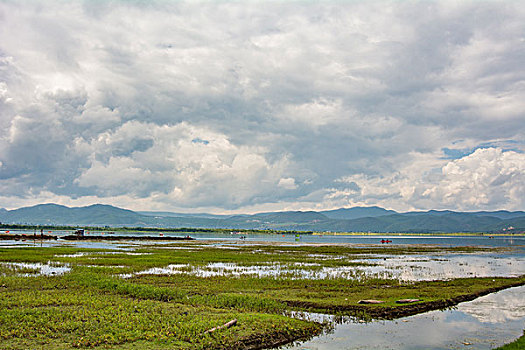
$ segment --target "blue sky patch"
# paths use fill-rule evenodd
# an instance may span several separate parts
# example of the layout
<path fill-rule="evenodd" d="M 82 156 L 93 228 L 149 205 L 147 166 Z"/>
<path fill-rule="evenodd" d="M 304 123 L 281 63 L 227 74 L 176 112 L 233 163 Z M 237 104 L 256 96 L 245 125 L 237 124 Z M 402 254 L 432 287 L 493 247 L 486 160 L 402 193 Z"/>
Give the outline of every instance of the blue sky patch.
<path fill-rule="evenodd" d="M 468 149 L 470 148 L 464 149 L 452 149 L 448 148 L 444 147 L 446 148 L 442 148 L 442 150 L 445 155 L 442 159 L 459 159 L 464 157 L 473 153 L 477 148 L 473 149 Z"/>
<path fill-rule="evenodd" d="M 200 143 L 206 145 L 210 144 L 209 143 L 209 141 L 198 138 L 196 138 L 192 140 L 192 143 Z"/>

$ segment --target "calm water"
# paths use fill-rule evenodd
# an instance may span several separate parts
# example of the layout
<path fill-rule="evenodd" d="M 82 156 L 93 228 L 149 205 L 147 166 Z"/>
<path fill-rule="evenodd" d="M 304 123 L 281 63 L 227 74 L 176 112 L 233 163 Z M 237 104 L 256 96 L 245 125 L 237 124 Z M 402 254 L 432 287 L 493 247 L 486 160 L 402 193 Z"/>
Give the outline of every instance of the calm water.
<path fill-rule="evenodd" d="M 387 235 L 381 236 L 327 235 L 299 235 L 299 237 L 289 234 L 285 235 L 251 234 L 246 236 L 246 242 L 274 242 L 297 243 L 317 243 L 340 244 L 381 244 L 382 239 L 387 239 L 393 242 L 387 244 L 425 244 L 447 246 L 488 246 L 493 247 L 516 246 L 525 246 L 525 237 L 505 236 L 499 236 L 492 238 L 485 236 L 427 236 L 423 235 L 419 236 L 393 236 Z M 239 241 L 238 235 L 224 235 L 202 234 L 192 234 L 191 236 L 199 240 L 214 240 Z"/>
<path fill-rule="evenodd" d="M 511 254 L 507 253 L 497 253 L 439 254 L 400 256 L 385 256 L 382 258 L 373 258 L 358 260 L 378 265 L 367 267 L 360 268 L 370 274 L 374 274 L 379 277 L 385 277 L 394 278 L 406 281 L 437 280 L 444 280 L 456 278 L 481 277 L 517 277 L 525 274 L 525 254 L 520 251 Z"/>
<path fill-rule="evenodd" d="M 390 321 L 379 321 L 367 323 L 356 323 L 349 319 L 337 324 L 333 332 L 304 343 L 284 347 L 280 349 L 298 350 L 389 349 L 403 350 L 422 349 L 491 349 L 512 341 L 521 336 L 525 327 L 525 286 L 505 290 L 479 298 L 473 301 L 459 304 L 456 309 L 443 311 L 435 311 Z M 326 320 L 336 322 L 331 315 L 313 315 L 309 319 Z"/>
<path fill-rule="evenodd" d="M 299 235 L 287 234 L 283 235 L 271 234 L 251 234 L 247 235 L 227 234 L 195 233 L 189 235 L 197 240 L 209 241 L 234 242 L 252 243 L 259 242 L 269 242 L 299 244 L 303 243 L 350 244 L 381 244 L 382 239 L 393 241 L 389 245 L 401 245 L 423 244 L 436 245 L 448 247 L 461 246 L 513 247 L 522 247 L 525 251 L 525 236 L 496 236 L 492 239 L 487 236 L 442 236 L 438 235 L 400 236 L 394 236 L 386 234 L 381 236 L 333 235 Z M 62 241 L 50 241 L 41 243 L 45 246 L 53 246 L 63 244 L 79 246 L 84 246 L 87 242 L 80 242 Z M 118 232 L 114 235 L 125 236 L 141 235 L 148 236 L 158 236 L 160 233 L 150 233 Z M 26 245 L 30 244 L 30 240 L 25 242 L 19 241 L 0 241 L 0 246 L 22 245 Z M 60 237 L 72 233 L 69 231 L 57 231 L 49 233 Z M 182 237 L 187 234 L 181 233 L 163 233 L 164 236 L 169 236 Z M 13 231 L 12 229 L 11 233 L 19 233 L 33 235 L 34 231 Z M 112 245 L 117 244 L 122 244 L 120 243 L 108 243 Z M 93 243 L 89 243 L 89 246 L 94 247 Z M 100 234 L 100 232 L 95 232 L 91 234 Z M 239 239 L 244 235 L 246 239 Z M 156 241 L 156 245 L 163 243 Z"/>

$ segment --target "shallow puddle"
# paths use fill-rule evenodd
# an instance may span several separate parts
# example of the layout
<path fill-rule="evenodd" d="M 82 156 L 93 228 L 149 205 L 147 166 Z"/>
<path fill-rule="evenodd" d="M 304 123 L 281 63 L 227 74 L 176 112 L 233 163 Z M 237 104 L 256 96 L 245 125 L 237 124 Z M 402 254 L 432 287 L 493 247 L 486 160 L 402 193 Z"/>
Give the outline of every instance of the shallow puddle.
<path fill-rule="evenodd" d="M 55 257 L 60 258 L 75 258 L 91 256 L 90 257 L 89 259 L 97 259 L 99 258 L 95 256 L 114 255 L 124 255 L 133 256 L 152 255 L 152 253 L 126 252 L 128 251 L 122 252 L 124 251 L 105 251 L 101 252 L 79 252 L 72 254 L 63 254 L 55 255 Z"/>
<path fill-rule="evenodd" d="M 352 262 L 359 262 L 369 266 L 348 266 L 330 267 L 322 266 L 322 260 L 318 263 L 292 263 L 282 264 L 278 263 L 259 265 L 241 265 L 233 263 L 211 263 L 204 266 L 182 265 L 171 265 L 164 267 L 157 267 L 139 272 L 138 275 L 146 274 L 169 275 L 184 273 L 200 277 L 213 277 L 217 276 L 236 277 L 244 275 L 248 276 L 299 279 L 332 279 L 336 278 L 351 279 L 376 278 L 397 279 L 408 281 L 435 280 L 443 280 L 467 277 L 480 277 L 519 276 L 525 273 L 525 258 L 522 254 L 515 256 L 506 256 L 486 254 L 477 255 L 472 254 L 452 255 L 426 256 L 394 256 L 372 257 L 365 259 L 352 260 Z"/>
<path fill-rule="evenodd" d="M 488 254 L 461 254 L 427 255 L 395 256 L 355 260 L 359 262 L 367 262 L 376 265 L 361 268 L 363 272 L 378 275 L 384 275 L 389 277 L 407 281 L 434 280 L 438 279 L 443 280 L 458 278 L 477 277 L 516 277 L 525 273 L 525 255 L 521 254 L 511 256 Z"/>
<path fill-rule="evenodd" d="M 280 264 L 256 265 L 246 266 L 233 263 L 211 263 L 205 266 L 194 266 L 186 264 L 174 264 L 163 267 L 156 267 L 135 273 L 135 275 L 148 275 L 146 274 L 161 275 L 188 274 L 199 277 L 213 277 L 220 276 L 233 277 L 244 276 L 285 278 L 298 279 L 316 279 L 337 278 L 356 279 L 364 277 L 364 273 L 353 267 L 322 267 L 318 264 L 314 263 L 302 263 Z M 128 278 L 132 277 L 132 275 L 127 274 L 120 277 Z"/>
<path fill-rule="evenodd" d="M 425 349 L 460 349 L 479 350 L 492 349 L 514 340 L 523 334 L 525 323 L 525 286 L 507 289 L 490 295 L 481 297 L 473 301 L 459 304 L 456 309 L 443 311 L 435 311 L 390 321 L 378 321 L 367 323 L 354 322 L 351 318 L 341 319 L 329 315 L 309 314 L 309 319 L 321 321 L 342 322 L 336 325 L 334 331 L 329 334 L 320 336 L 305 343 L 286 346 L 280 349 L 299 350 L 386 349 L 400 350 Z"/>
<path fill-rule="evenodd" d="M 15 272 L 20 271 L 19 275 L 27 277 L 32 276 L 36 276 L 40 275 L 47 276 L 63 275 L 63 274 L 68 272 L 72 269 L 66 264 L 60 264 L 49 262 L 46 264 L 39 263 L 7 262 L 1 262 L 0 264 L 6 267 L 15 271 Z"/>

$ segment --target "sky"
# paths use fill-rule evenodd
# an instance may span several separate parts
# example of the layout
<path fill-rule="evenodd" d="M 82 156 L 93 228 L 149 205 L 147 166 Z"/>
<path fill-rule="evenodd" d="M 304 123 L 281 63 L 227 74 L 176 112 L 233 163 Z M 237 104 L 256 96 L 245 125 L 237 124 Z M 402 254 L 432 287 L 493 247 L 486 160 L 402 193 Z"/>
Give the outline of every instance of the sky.
<path fill-rule="evenodd" d="M 137 210 L 228 213 L 248 213 L 283 210 L 319 210 L 358 206 L 378 206 L 399 211 L 439 209 L 463 210 L 525 210 L 525 4 L 521 1 L 73 1 L 0 1 L 0 207 L 10 209 L 44 203 L 80 206 L 101 203 Z"/>

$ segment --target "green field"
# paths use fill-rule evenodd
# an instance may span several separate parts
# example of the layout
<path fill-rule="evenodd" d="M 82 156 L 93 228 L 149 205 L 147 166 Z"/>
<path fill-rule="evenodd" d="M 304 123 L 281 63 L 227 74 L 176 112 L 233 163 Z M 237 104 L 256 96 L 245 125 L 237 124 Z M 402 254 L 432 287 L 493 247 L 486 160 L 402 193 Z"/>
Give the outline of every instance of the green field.
<path fill-rule="evenodd" d="M 417 254 L 447 252 L 470 253 L 475 248 L 391 247 L 361 247 L 305 245 L 298 246 L 264 245 L 222 247 L 200 242 L 186 242 L 173 244 L 135 246 L 133 251 L 82 249 L 73 247 L 0 249 L 0 349 L 70 349 L 74 348 L 129 349 L 256 349 L 310 337 L 328 329 L 330 325 L 294 319 L 286 315 L 293 310 L 312 311 L 353 316 L 368 320 L 374 318 L 392 318 L 438 308 L 449 307 L 455 303 L 513 285 L 525 284 L 525 278 L 464 278 L 447 281 L 401 282 L 392 278 L 379 278 L 352 271 L 368 264 L 359 259 L 372 254 Z M 42 275 L 41 266 L 21 263 L 41 263 L 48 267 L 66 267 L 68 272 Z M 353 278 L 322 276 L 324 269 L 345 269 Z M 371 306 L 358 304 L 360 299 L 382 299 L 385 303 Z M 396 304 L 397 299 L 416 298 L 422 301 L 409 305 Z M 234 327 L 205 332 L 232 320 L 238 320 Z M 174 268 L 154 273 L 143 273 L 149 269 L 170 267 Z M 260 275 L 245 271 L 263 271 Z M 271 272 L 277 269 L 282 273 Z"/>

